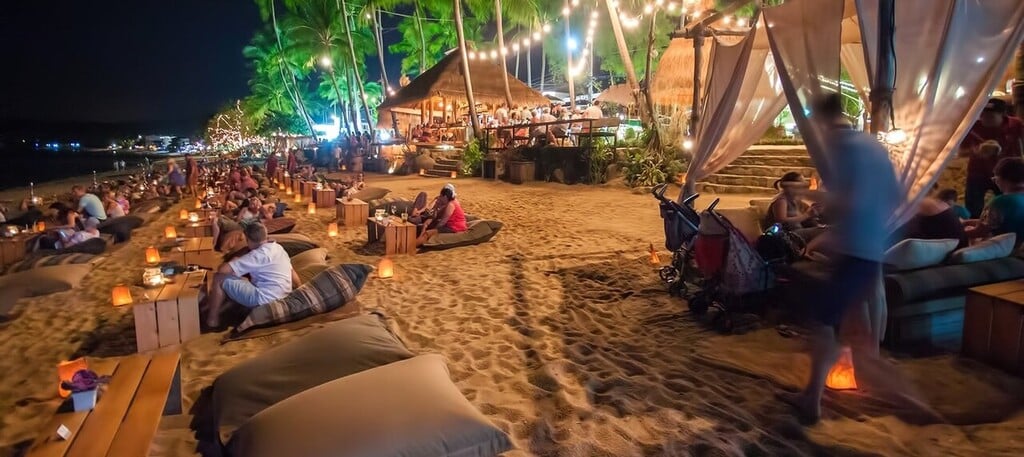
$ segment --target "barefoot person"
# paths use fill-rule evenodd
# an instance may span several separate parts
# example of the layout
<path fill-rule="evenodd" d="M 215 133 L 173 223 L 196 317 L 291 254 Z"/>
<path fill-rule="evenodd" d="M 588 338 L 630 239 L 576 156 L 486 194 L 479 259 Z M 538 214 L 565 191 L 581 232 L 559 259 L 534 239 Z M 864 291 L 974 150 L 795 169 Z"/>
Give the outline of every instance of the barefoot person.
<path fill-rule="evenodd" d="M 460 203 L 456 200 L 454 186 L 448 184 L 442 190 L 436 201 L 436 206 L 438 209 L 435 221 L 426 221 L 424 225 L 425 229 L 417 240 L 416 246 L 421 246 L 433 236 L 439 233 L 458 233 L 465 232 L 468 228 L 465 216 Z"/>
<path fill-rule="evenodd" d="M 244 228 L 245 236 L 250 252 L 221 265 L 215 275 L 207 296 L 208 315 L 206 320 L 208 327 L 215 328 L 220 326 L 221 309 L 226 297 L 248 308 L 254 308 L 286 296 L 300 281 L 298 276 L 291 266 L 288 254 L 279 244 L 269 241 L 266 228 L 261 223 L 252 223 Z M 242 278 L 249 275 L 249 280 Z"/>
<path fill-rule="evenodd" d="M 834 216 L 834 226 L 823 241 L 830 250 L 834 264 L 831 277 L 822 284 L 821 293 L 816 293 L 812 319 L 816 322 L 811 331 L 811 376 L 805 388 L 801 393 L 779 395 L 783 400 L 795 407 L 803 420 L 812 423 L 820 418 L 820 403 L 828 372 L 840 356 L 839 327 L 847 310 L 870 298 L 880 278 L 881 264 L 888 236 L 887 222 L 898 206 L 902 194 L 886 150 L 870 135 L 854 130 L 843 114 L 841 101 L 837 94 L 820 99 L 813 108 L 812 117 L 825 133 L 827 150 L 831 153 L 833 171 L 828 194 L 809 194 L 808 198 L 821 200 L 827 198 L 827 204 Z M 855 360 L 858 372 L 860 367 Z"/>

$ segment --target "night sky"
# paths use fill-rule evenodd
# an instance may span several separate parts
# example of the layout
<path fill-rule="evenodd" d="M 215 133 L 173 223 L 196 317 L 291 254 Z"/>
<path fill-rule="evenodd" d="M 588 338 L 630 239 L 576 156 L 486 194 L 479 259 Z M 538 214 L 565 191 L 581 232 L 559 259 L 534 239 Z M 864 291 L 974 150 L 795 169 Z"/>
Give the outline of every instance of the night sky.
<path fill-rule="evenodd" d="M 261 24 L 257 8 L 252 0 L 19 0 L 5 2 L 0 17 L 1 62 L 0 85 L 0 118 L 51 121 L 144 122 L 179 122 L 206 118 L 227 102 L 247 95 L 248 70 L 241 51 Z"/>

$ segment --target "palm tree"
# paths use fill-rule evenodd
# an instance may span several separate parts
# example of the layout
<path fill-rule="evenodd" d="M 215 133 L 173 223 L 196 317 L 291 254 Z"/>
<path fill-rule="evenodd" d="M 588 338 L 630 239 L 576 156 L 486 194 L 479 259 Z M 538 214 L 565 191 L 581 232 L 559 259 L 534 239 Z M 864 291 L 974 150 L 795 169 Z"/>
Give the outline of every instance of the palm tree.
<path fill-rule="evenodd" d="M 360 97 L 359 100 L 363 107 L 366 115 L 366 120 L 371 131 L 375 124 L 368 107 L 367 99 L 359 69 L 359 64 L 360 60 L 356 54 L 351 28 L 349 24 L 349 11 L 346 0 L 338 0 L 341 12 L 339 18 L 342 22 L 346 37 L 349 53 L 352 73 L 354 74 Z"/>
<path fill-rule="evenodd" d="M 631 91 L 637 99 L 636 103 L 647 115 L 649 120 L 652 113 L 646 113 L 648 105 L 639 100 L 640 89 L 632 59 L 623 34 L 618 12 L 615 0 L 605 0 L 617 46 L 625 69 L 625 75 Z"/>
<path fill-rule="evenodd" d="M 462 9 L 461 0 L 454 0 L 454 16 L 459 46 L 460 58 L 463 71 L 463 77 L 466 90 L 466 95 L 470 120 L 473 130 L 474 136 L 478 136 L 482 134 L 476 112 L 475 99 L 473 93 L 471 76 L 468 58 L 467 47 L 463 25 Z"/>
<path fill-rule="evenodd" d="M 499 49 L 503 52 L 500 61 L 502 71 L 504 88 L 507 106 L 512 108 L 513 104 L 510 90 L 506 57 L 507 50 L 504 39 L 504 20 L 506 19 L 513 25 L 527 26 L 533 23 L 539 17 L 536 0 L 514 0 L 504 3 L 500 0 L 493 0 L 493 12 L 497 27 L 497 37 Z M 488 0 L 470 0 L 468 3 L 470 11 L 479 19 L 487 20 L 492 10 L 492 3 Z"/>
<path fill-rule="evenodd" d="M 301 91 L 295 73 L 287 61 L 285 54 L 280 30 L 277 20 L 275 0 L 256 0 L 262 18 L 265 22 L 270 19 L 276 41 L 278 58 L 278 64 L 285 88 L 293 102 L 299 114 L 307 125 L 310 134 L 317 140 L 316 132 L 313 128 L 312 121 L 310 117 L 305 103 L 301 96 Z M 294 0 L 285 0 L 286 4 Z"/>

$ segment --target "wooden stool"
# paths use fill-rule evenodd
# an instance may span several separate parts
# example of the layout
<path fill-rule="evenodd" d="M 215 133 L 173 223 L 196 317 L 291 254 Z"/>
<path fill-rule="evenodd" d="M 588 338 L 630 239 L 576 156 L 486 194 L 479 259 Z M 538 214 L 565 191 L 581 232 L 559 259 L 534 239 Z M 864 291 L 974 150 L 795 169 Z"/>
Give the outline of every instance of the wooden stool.
<path fill-rule="evenodd" d="M 300 185 L 303 197 L 308 201 L 312 201 L 314 197 L 313 195 L 315 191 L 316 182 L 312 181 L 301 181 Z"/>
<path fill-rule="evenodd" d="M 335 205 L 336 195 L 336 190 L 329 188 L 323 189 L 314 191 L 314 200 L 317 208 L 328 208 Z"/>
<path fill-rule="evenodd" d="M 181 344 L 200 335 L 200 319 L 198 306 L 201 299 L 205 294 L 206 271 L 197 271 L 175 276 L 172 283 L 163 286 L 154 298 L 133 306 L 138 353 L 145 352 L 168 346 Z"/>
<path fill-rule="evenodd" d="M 368 243 L 372 243 L 378 241 L 383 234 L 385 246 L 386 255 L 405 254 L 416 255 L 416 230 L 417 226 L 413 223 L 403 222 L 399 219 L 394 217 L 386 218 L 382 221 L 378 221 L 373 217 L 367 217 Z"/>
<path fill-rule="evenodd" d="M 368 218 L 369 212 L 369 207 L 367 203 L 359 199 L 336 198 L 336 207 L 337 219 L 343 226 L 350 227 L 358 227 Z"/>
<path fill-rule="evenodd" d="M 293 192 L 301 195 L 301 179 L 297 177 L 293 177 L 291 178 L 290 187 Z"/>
<path fill-rule="evenodd" d="M 964 314 L 962 351 L 965 356 L 981 360 L 1008 371 L 1019 374 L 1024 374 L 1024 279 L 971 288 L 968 292 Z"/>
<path fill-rule="evenodd" d="M 22 232 L 10 238 L 0 238 L 0 266 L 5 267 L 11 265 L 24 259 L 28 250 L 29 243 L 40 234 L 29 232 Z"/>

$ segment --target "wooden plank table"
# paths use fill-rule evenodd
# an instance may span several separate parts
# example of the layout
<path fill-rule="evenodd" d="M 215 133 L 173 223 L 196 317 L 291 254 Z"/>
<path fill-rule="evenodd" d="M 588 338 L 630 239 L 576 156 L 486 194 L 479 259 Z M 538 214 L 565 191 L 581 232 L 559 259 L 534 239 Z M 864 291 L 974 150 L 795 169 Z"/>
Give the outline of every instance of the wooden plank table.
<path fill-rule="evenodd" d="M 1024 374 L 1024 280 L 1015 280 L 968 289 L 964 314 L 962 351 L 965 356 L 977 359 L 1014 373 Z"/>
<path fill-rule="evenodd" d="M 305 198 L 309 201 L 313 201 L 315 189 L 317 183 L 314 181 L 301 181 L 300 186 L 301 192 L 304 198 Z"/>
<path fill-rule="evenodd" d="M 206 272 L 202 270 L 194 272 L 189 272 L 173 277 L 172 282 L 165 285 L 158 292 L 147 294 L 149 298 L 133 306 L 138 353 L 145 352 L 186 342 L 200 335 L 200 319 L 198 305 L 205 294 Z"/>
<path fill-rule="evenodd" d="M 138 355 L 115 359 L 89 359 L 89 368 L 99 374 L 111 376 L 110 383 L 101 387 L 95 408 L 90 411 L 76 412 L 57 412 L 40 431 L 38 437 L 27 452 L 29 457 L 92 456 L 146 456 L 163 415 L 181 414 L 180 354 L 176 350 L 154 354 Z M 67 440 L 60 439 L 55 432 L 62 424 L 72 432 Z"/>
<path fill-rule="evenodd" d="M 366 220 L 368 235 L 368 242 L 371 243 L 378 241 L 383 235 L 385 246 L 386 255 L 405 254 L 416 255 L 416 224 L 401 221 L 401 219 L 394 217 L 385 218 L 382 222 L 373 217 L 367 217 Z"/>
<path fill-rule="evenodd" d="M 329 208 L 335 204 L 337 196 L 336 191 L 330 187 L 325 189 L 317 190 L 314 191 L 314 201 L 317 208 Z"/>
<path fill-rule="evenodd" d="M 359 199 L 336 198 L 336 210 L 338 222 L 342 225 L 348 227 L 357 227 L 363 224 L 367 217 L 369 217 L 369 208 L 368 203 Z"/>
<path fill-rule="evenodd" d="M 201 219 L 197 222 L 187 222 L 178 235 L 182 237 L 187 238 L 213 237 L 212 221 L 208 219 Z"/>
<path fill-rule="evenodd" d="M 178 246 L 173 248 L 170 252 L 162 256 L 165 261 L 171 261 L 183 266 L 193 264 L 208 269 L 215 270 L 222 262 L 222 255 L 214 251 L 214 241 L 212 237 L 201 237 L 197 238 L 189 238 L 182 241 Z"/>
<path fill-rule="evenodd" d="M 41 233 L 29 232 L 22 232 L 12 237 L 0 237 L 0 267 L 5 267 L 11 265 L 24 259 L 29 249 L 29 244 Z"/>

